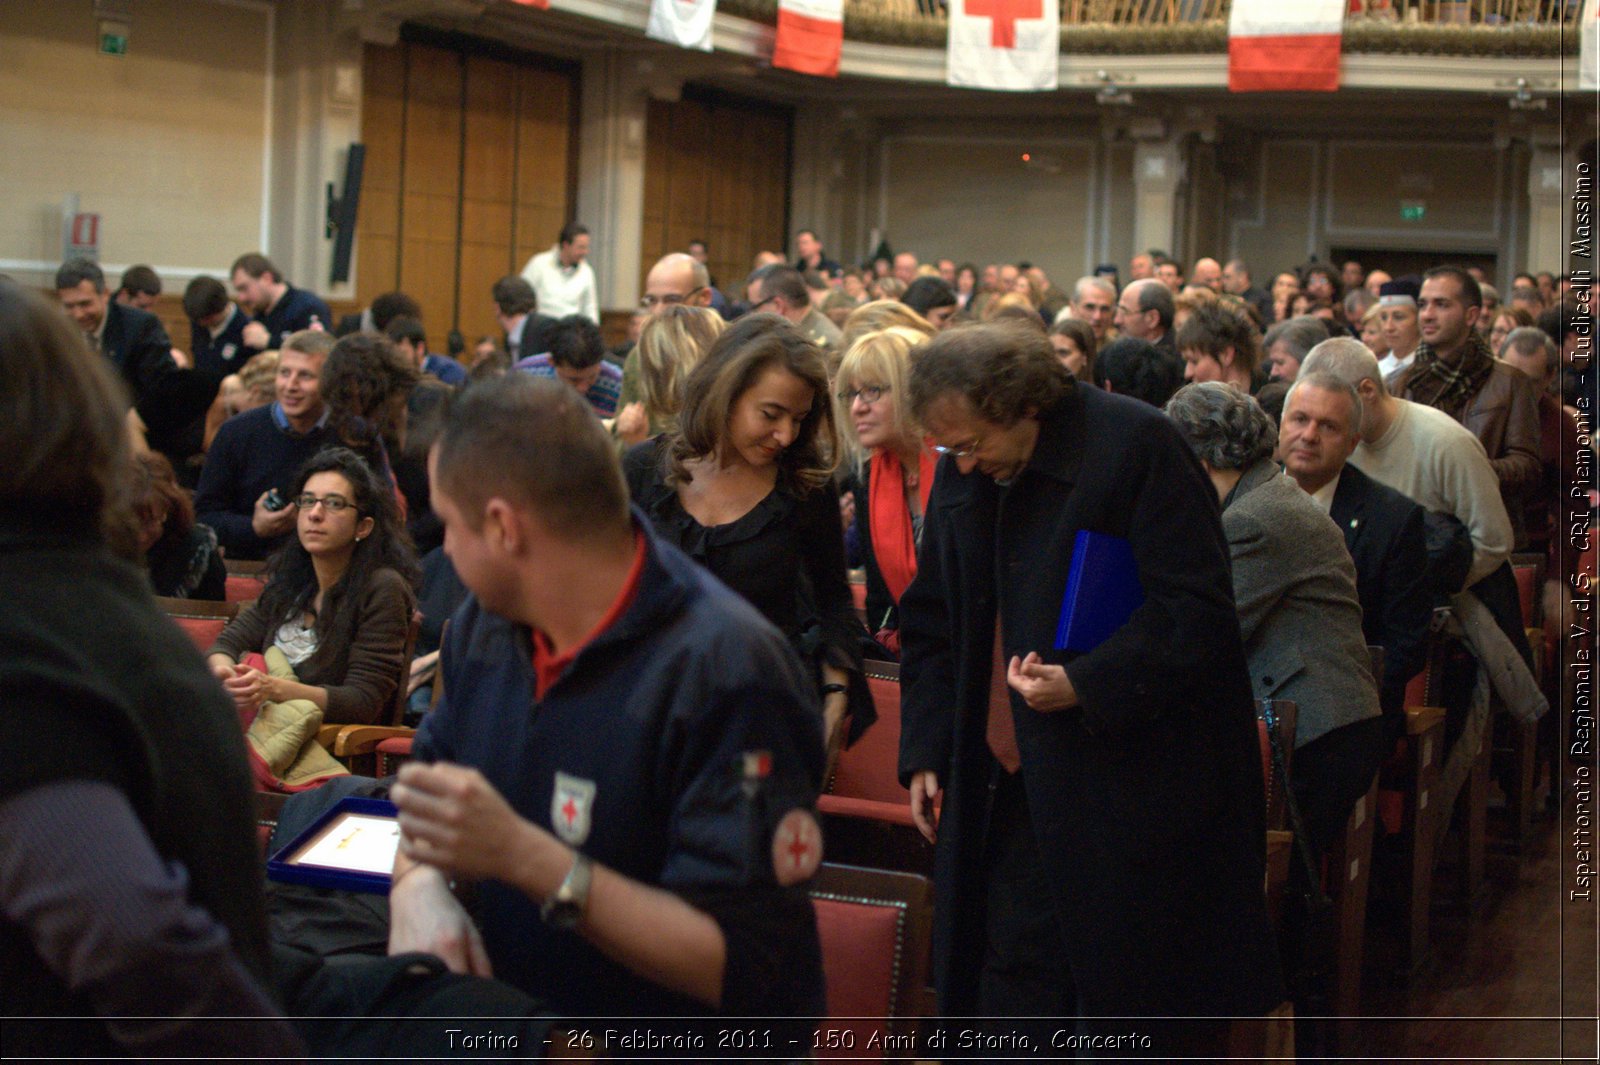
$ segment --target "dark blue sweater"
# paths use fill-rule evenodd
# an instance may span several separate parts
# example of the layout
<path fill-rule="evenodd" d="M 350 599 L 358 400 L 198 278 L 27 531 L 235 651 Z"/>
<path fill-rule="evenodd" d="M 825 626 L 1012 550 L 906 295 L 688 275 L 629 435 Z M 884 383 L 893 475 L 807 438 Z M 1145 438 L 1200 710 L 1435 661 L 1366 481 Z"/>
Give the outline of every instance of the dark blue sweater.
<path fill-rule="evenodd" d="M 250 318 L 243 310 L 236 308 L 220 333 L 213 339 L 209 329 L 196 323 L 191 323 L 191 342 L 190 353 L 196 369 L 221 377 L 238 370 L 248 359 L 251 352 L 243 344 L 243 331 Z"/>
<path fill-rule="evenodd" d="M 239 414 L 222 424 L 207 454 L 194 500 L 198 520 L 214 529 L 229 558 L 262 559 L 277 543 L 257 537 L 251 525 L 255 504 L 263 493 L 274 487 L 286 499 L 299 468 L 325 444 L 326 432 L 320 427 L 298 436 L 279 428 L 273 417 L 274 403 Z"/>
<path fill-rule="evenodd" d="M 331 330 L 334 324 L 328 304 L 314 293 L 289 286 L 283 296 L 271 310 L 260 319 L 267 329 L 271 337 L 269 349 L 280 349 L 288 336 L 293 333 L 310 327 L 312 318 L 316 317 L 324 329 Z M 250 354 L 257 353 L 251 348 Z"/>

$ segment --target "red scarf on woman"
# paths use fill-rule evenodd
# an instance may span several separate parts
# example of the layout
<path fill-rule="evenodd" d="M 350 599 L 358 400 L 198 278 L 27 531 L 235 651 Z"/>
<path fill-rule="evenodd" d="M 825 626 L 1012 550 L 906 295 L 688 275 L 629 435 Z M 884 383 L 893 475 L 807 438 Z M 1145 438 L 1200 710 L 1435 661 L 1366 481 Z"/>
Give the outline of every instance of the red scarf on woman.
<path fill-rule="evenodd" d="M 897 603 L 916 573 L 916 549 L 912 519 L 905 497 L 904 468 L 899 456 L 888 449 L 879 448 L 870 459 L 869 528 L 874 556 L 891 597 Z M 922 511 L 925 515 L 934 476 L 935 458 L 925 447 L 919 450 L 918 490 Z"/>

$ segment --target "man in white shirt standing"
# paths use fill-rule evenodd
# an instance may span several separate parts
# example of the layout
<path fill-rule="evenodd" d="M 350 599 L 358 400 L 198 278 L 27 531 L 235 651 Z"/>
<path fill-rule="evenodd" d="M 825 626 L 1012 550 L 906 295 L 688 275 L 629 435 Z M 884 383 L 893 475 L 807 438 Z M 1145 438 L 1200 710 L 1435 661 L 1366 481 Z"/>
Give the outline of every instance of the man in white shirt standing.
<path fill-rule="evenodd" d="M 557 244 L 546 251 L 533 256 L 522 271 L 522 276 L 534 288 L 540 312 L 554 319 L 573 314 L 580 314 L 599 324 L 599 314 L 595 275 L 587 260 L 590 249 L 590 235 L 586 227 L 576 222 L 569 222 L 560 232 Z"/>

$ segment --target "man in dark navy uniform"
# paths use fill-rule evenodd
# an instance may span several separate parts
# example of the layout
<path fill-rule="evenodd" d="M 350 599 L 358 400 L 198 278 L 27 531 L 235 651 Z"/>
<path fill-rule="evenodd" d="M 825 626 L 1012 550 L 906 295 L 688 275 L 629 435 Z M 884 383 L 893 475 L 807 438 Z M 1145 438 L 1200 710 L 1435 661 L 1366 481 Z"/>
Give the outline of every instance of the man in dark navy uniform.
<path fill-rule="evenodd" d="M 402 842 L 391 895 L 391 954 L 414 949 L 438 953 L 457 971 L 494 975 L 574 1015 L 645 1017 L 724 1015 L 795 1017 L 800 1034 L 823 1007 L 816 922 L 804 886 L 820 860 L 821 839 L 812 811 L 823 764 L 820 709 L 796 657 L 778 631 L 686 557 L 658 539 L 631 509 L 613 445 L 583 399 L 558 381 L 515 374 L 465 390 L 431 455 L 432 504 L 446 526 L 445 549 L 471 596 L 455 616 L 442 659 L 447 697 L 426 719 L 392 795 L 401 812 Z M 448 887 L 451 876 L 481 880 L 482 938 Z"/>

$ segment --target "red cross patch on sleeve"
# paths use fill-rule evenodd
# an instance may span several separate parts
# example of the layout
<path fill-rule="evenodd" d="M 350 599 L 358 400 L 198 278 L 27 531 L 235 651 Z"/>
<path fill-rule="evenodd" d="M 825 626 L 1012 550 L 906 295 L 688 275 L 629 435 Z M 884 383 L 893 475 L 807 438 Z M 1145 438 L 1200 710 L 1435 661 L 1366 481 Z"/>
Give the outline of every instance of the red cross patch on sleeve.
<path fill-rule="evenodd" d="M 809 879 L 814 875 L 822 860 L 822 835 L 818 823 L 809 811 L 796 808 L 785 815 L 774 834 L 772 848 L 774 875 L 778 884 L 787 887 Z"/>

